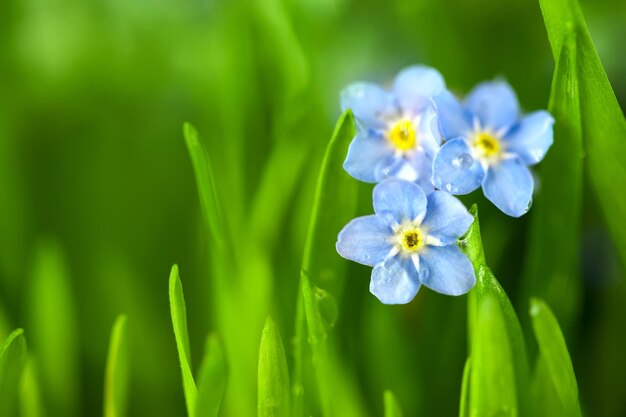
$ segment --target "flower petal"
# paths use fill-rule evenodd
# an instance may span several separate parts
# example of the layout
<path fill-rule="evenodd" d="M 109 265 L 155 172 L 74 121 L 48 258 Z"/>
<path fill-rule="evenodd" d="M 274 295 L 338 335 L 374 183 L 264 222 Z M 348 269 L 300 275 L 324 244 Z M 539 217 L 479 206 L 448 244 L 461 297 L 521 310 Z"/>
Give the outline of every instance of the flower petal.
<path fill-rule="evenodd" d="M 377 214 L 386 216 L 394 223 L 401 223 L 404 221 L 411 221 L 418 218 L 422 219 L 426 211 L 427 201 L 424 192 L 417 184 L 400 179 L 390 178 L 376 185 L 373 192 L 373 201 L 374 209 Z"/>
<path fill-rule="evenodd" d="M 435 191 L 428 196 L 427 213 L 422 223 L 426 227 L 428 235 L 434 237 L 439 240 L 442 244 L 447 245 L 453 244 L 468 230 L 474 219 L 463 204 L 456 198 L 449 194 L 441 191 Z"/>
<path fill-rule="evenodd" d="M 361 82 L 357 82 L 350 85 L 341 92 L 341 99 L 340 97 L 342 111 L 351 109 L 357 121 L 362 127 L 369 128 L 385 128 L 388 120 L 399 112 L 393 95 L 375 84 Z"/>
<path fill-rule="evenodd" d="M 537 111 L 527 115 L 507 133 L 503 140 L 507 146 L 507 150 L 518 154 L 526 164 L 531 165 L 538 163 L 543 159 L 547 151 L 553 143 L 553 130 L 554 118 L 546 111 Z"/>
<path fill-rule="evenodd" d="M 442 141 L 436 109 L 434 105 L 430 104 L 421 112 L 418 118 L 417 131 L 417 145 L 432 158 L 439 149 L 441 145 Z"/>
<path fill-rule="evenodd" d="M 472 115 L 467 111 L 453 94 L 447 90 L 444 90 L 434 98 L 435 103 L 438 111 L 439 126 L 445 139 L 450 139 L 461 136 L 467 136 L 473 131 L 472 120 Z"/>
<path fill-rule="evenodd" d="M 513 217 L 519 217 L 527 212 L 530 207 L 534 183 L 533 178 L 527 166 L 518 158 L 503 160 L 498 164 L 490 167 L 487 172 L 483 185 L 483 191 L 485 196 L 497 207 L 506 214 Z"/>
<path fill-rule="evenodd" d="M 432 102 L 429 100 L 445 88 L 445 82 L 442 76 L 437 70 L 426 66 L 417 65 L 406 68 L 399 73 L 394 81 L 393 91 L 402 110 L 409 110 L 415 114 L 421 111 Z"/>
<path fill-rule="evenodd" d="M 517 121 L 519 113 L 519 107 L 516 95 L 508 83 L 501 81 L 482 82 L 470 92 L 466 100 L 466 108 L 472 112 L 474 116 L 479 119 L 482 128 L 497 131 L 501 129 L 510 127 Z"/>
<path fill-rule="evenodd" d="M 416 174 L 416 178 L 412 180 L 418 184 L 427 195 L 433 191 L 434 187 L 431 182 L 432 174 L 432 156 L 425 152 L 421 151 L 416 151 L 407 157 Z"/>
<path fill-rule="evenodd" d="M 435 157 L 433 163 L 433 173 L 432 182 L 435 187 L 456 195 L 463 194 L 467 194 L 475 190 L 481 185 L 484 175 L 484 170 L 480 162 L 472 157 L 472 152 L 464 139 L 460 138 L 455 138 L 445 143 L 441 148 Z"/>
<path fill-rule="evenodd" d="M 383 263 L 390 254 L 392 247 L 388 240 L 392 236 L 393 232 L 381 217 L 374 215 L 359 217 L 352 220 L 342 229 L 338 236 L 336 247 L 338 253 L 345 258 L 365 265 L 372 266 Z"/>
<path fill-rule="evenodd" d="M 439 293 L 447 295 L 459 295 L 467 293 L 474 287 L 476 280 L 473 266 L 469 260 L 456 245 L 449 245 L 440 247 L 432 246 L 428 246 L 420 254 L 420 272 L 419 277 L 422 284 L 431 289 Z"/>
<path fill-rule="evenodd" d="M 382 265 L 375 267 L 372 272 L 370 286 L 370 292 L 378 298 L 383 304 L 405 304 L 411 301 L 418 292 L 420 285 L 418 278 L 418 274 L 410 258 L 404 258 L 400 256 L 395 256 L 387 261 Z"/>
<path fill-rule="evenodd" d="M 389 143 L 384 137 L 382 133 L 371 129 L 367 129 L 358 133 L 351 143 L 348 152 L 346 159 L 343 165 L 344 169 L 353 177 L 364 182 L 374 183 L 380 180 L 376 175 L 376 170 L 380 163 L 388 157 L 393 156 L 394 150 Z"/>
<path fill-rule="evenodd" d="M 380 182 L 388 178 L 395 178 L 413 182 L 418 178 L 418 174 L 410 161 L 403 157 L 393 154 L 388 156 L 384 159 L 376 166 L 375 173 L 376 182 Z"/>

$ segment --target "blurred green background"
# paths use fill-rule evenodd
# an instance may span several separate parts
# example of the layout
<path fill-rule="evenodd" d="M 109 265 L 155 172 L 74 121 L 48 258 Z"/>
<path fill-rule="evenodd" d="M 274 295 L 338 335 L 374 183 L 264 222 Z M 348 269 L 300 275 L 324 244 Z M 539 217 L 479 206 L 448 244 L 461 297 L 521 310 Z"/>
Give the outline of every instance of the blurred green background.
<path fill-rule="evenodd" d="M 315 181 L 325 146 L 339 113 L 338 92 L 354 80 L 389 82 L 399 69 L 419 62 L 441 70 L 451 90 L 465 92 L 481 80 L 503 76 L 514 86 L 525 110 L 546 108 L 554 65 L 538 3 L 530 0 L 426 0 L 393 2 L 310 0 L 224 1 L 2 0 L 0 12 L 0 339 L 13 327 L 23 327 L 42 376 L 40 383 L 49 416 L 99 415 L 102 406 L 103 376 L 110 331 L 117 313 L 128 313 L 132 351 L 129 416 L 184 415 L 184 403 L 178 359 L 169 315 L 167 280 L 171 264 L 179 264 L 187 298 L 192 354 L 199 359 L 206 334 L 217 327 L 207 232 L 203 225 L 193 172 L 182 135 L 182 122 L 193 121 L 211 156 L 217 184 L 235 219 L 246 219 L 258 199 L 282 196 L 274 217 L 266 213 L 256 223 L 277 238 L 268 255 L 272 263 L 271 310 L 279 324 L 290 362 L 300 263 Z M 382 306 L 368 291 L 369 269 L 350 265 L 335 329 L 345 367 L 356 381 L 357 394 L 369 415 L 382 415 L 382 389 L 393 388 L 407 415 L 444 416 L 456 414 L 466 348 L 465 300 L 422 291 L 409 306 Z M 580 271 L 580 290 L 561 294 L 572 303 L 571 312 L 558 317 L 565 332 L 587 415 L 613 417 L 626 416 L 626 281 L 593 194 L 585 182 L 580 256 L 574 268 Z M 478 196 L 468 196 L 466 203 L 479 202 L 484 241 L 490 264 L 524 320 L 526 308 L 522 276 L 528 226 L 534 210 L 520 220 L 505 217 Z M 586 0 L 581 2 L 596 46 L 622 108 L 626 105 L 626 58 L 626 3 L 619 0 Z M 225 415 L 244 415 L 255 408 L 254 386 L 242 407 Z M 362 185 L 359 213 L 370 213 L 370 186 Z M 58 274 L 60 285 L 47 289 L 41 275 Z M 236 250 L 255 252 L 243 231 Z M 279 171 L 276 182 L 266 181 L 269 166 Z M 243 340 L 259 340 L 261 328 Z M 252 274 L 239 279 L 255 281 Z"/>

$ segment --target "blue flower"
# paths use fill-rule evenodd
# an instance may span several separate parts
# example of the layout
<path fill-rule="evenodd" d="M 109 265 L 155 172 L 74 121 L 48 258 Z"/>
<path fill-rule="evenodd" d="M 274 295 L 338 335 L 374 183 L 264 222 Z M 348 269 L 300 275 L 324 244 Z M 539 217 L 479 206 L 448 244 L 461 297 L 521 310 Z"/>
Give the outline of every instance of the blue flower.
<path fill-rule="evenodd" d="M 462 236 L 473 222 L 473 218 L 459 200 L 447 193 L 436 190 L 427 196 L 417 184 L 403 180 L 391 178 L 383 181 L 374 187 L 373 202 L 375 214 L 357 218 L 348 223 L 339 234 L 336 246 L 338 253 L 344 258 L 373 267 L 370 290 L 384 304 L 404 304 L 412 300 L 422 285 L 440 293 L 450 295 L 460 295 L 468 292 L 474 285 L 476 281 L 472 264 L 455 243 Z"/>
<path fill-rule="evenodd" d="M 444 91 L 434 99 L 438 107 L 440 127 L 446 142 L 434 158 L 432 182 L 435 187 L 456 194 L 467 194 L 481 186 L 486 197 L 508 216 L 519 217 L 527 212 L 532 201 L 533 177 L 528 167 L 541 161 L 553 142 L 553 117 L 546 111 L 537 111 L 520 118 L 518 101 L 514 92 L 507 83 L 500 81 L 482 83 L 474 88 L 462 105 L 449 91 Z"/>
<path fill-rule="evenodd" d="M 436 110 L 432 98 L 445 89 L 445 82 L 439 72 L 431 68 L 423 66 L 412 66 L 400 72 L 394 81 L 390 92 L 374 84 L 359 82 L 350 85 L 341 94 L 341 110 L 351 109 L 356 119 L 357 134 L 350 146 L 344 165 L 345 170 L 353 177 L 364 182 L 376 183 L 388 177 L 395 177 L 417 182 L 428 192 L 434 188 L 430 182 L 432 170 L 432 159 L 439 148 L 442 139 L 439 130 Z"/>

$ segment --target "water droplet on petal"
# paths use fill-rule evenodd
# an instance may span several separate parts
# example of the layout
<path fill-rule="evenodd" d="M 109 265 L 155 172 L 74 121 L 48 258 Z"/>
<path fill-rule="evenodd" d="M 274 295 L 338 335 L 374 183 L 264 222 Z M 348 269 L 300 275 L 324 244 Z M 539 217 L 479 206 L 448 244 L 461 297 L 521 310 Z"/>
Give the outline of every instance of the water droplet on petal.
<path fill-rule="evenodd" d="M 448 183 L 444 185 L 444 189 L 449 193 L 453 192 L 452 191 L 452 187 L 453 188 L 451 183 Z"/>
<path fill-rule="evenodd" d="M 473 160 L 472 156 L 466 153 L 463 153 L 460 155 L 452 161 L 452 164 L 456 167 L 460 169 L 465 169 L 469 168 L 472 164 Z"/>
<path fill-rule="evenodd" d="M 531 209 L 533 201 L 532 197 L 531 199 L 526 207 L 524 211 L 524 213 L 526 213 Z"/>

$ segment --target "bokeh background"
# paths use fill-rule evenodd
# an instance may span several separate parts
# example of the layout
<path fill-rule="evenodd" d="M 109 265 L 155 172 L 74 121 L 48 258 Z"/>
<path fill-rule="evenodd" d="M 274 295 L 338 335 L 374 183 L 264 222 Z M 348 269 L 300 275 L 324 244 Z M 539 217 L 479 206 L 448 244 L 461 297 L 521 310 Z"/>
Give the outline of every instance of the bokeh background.
<path fill-rule="evenodd" d="M 325 146 L 339 113 L 338 92 L 355 79 L 387 83 L 402 67 L 420 62 L 438 68 L 453 91 L 466 92 L 478 81 L 501 76 L 513 85 L 525 110 L 546 108 L 554 65 L 538 3 L 531 0 L 431 0 L 407 1 L 291 0 L 243 1 L 3 0 L 0 4 L 0 335 L 3 339 L 11 328 L 23 327 L 41 374 L 41 390 L 49 416 L 99 415 L 102 405 L 103 375 L 111 326 L 118 313 L 128 313 L 132 351 L 129 416 L 184 415 L 183 389 L 168 307 L 167 280 L 171 264 L 179 264 L 188 305 L 192 355 L 199 359 L 206 334 L 215 328 L 208 236 L 201 217 L 193 172 L 182 135 L 182 122 L 194 122 L 212 158 L 217 184 L 231 208 L 245 218 L 254 202 L 268 166 L 280 165 L 283 181 L 267 185 L 288 194 L 288 205 L 266 222 L 280 239 L 270 252 L 274 267 L 273 308 L 290 356 L 299 269 L 315 181 Z M 345 366 L 356 382 L 357 393 L 368 415 L 382 415 L 382 389 L 393 388 L 408 415 L 449 415 L 456 414 L 466 347 L 465 300 L 423 291 L 409 306 L 383 307 L 368 291 L 369 270 L 351 264 L 334 329 Z M 626 280 L 594 196 L 585 182 L 581 246 L 575 268 L 581 274 L 577 288 L 560 294 L 571 308 L 558 317 L 565 332 L 587 415 L 606 417 L 626 416 Z M 479 203 L 487 259 L 525 322 L 524 258 L 531 212 L 521 220 L 509 219 L 476 195 L 464 201 Z M 626 102 L 626 3 L 618 0 L 583 0 L 582 4 L 594 41 L 622 108 Z M 42 288 L 40 275 L 57 274 L 67 277 L 62 287 Z M 369 186 L 362 185 L 360 213 L 369 213 Z M 252 387 L 249 398 L 239 399 L 254 411 L 256 390 Z M 244 232 L 237 249 L 254 252 Z M 291 158 L 277 157 L 272 151 L 278 142 Z"/>

